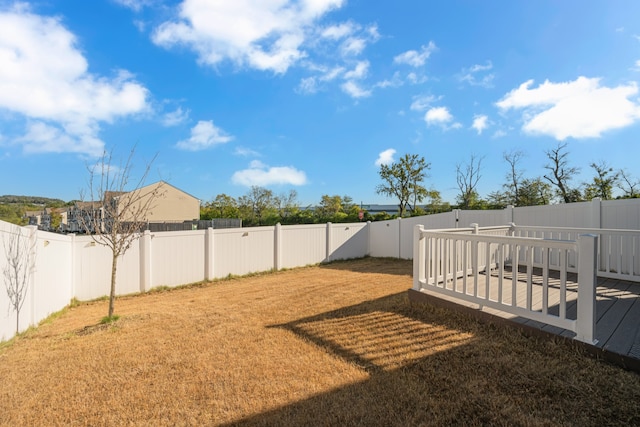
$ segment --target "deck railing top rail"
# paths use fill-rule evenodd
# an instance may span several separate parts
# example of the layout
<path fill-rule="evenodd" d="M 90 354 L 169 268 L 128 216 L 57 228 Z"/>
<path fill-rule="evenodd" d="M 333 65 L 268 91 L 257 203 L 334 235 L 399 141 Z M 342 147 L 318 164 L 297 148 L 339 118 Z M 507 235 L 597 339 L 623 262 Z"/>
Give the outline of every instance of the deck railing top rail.
<path fill-rule="evenodd" d="M 537 231 L 541 232 L 546 231 L 561 233 L 584 234 L 598 234 L 617 235 L 640 236 L 640 230 L 626 229 L 615 229 L 593 228 L 562 227 L 538 226 L 521 226 L 514 224 L 511 226 L 516 231 Z"/>

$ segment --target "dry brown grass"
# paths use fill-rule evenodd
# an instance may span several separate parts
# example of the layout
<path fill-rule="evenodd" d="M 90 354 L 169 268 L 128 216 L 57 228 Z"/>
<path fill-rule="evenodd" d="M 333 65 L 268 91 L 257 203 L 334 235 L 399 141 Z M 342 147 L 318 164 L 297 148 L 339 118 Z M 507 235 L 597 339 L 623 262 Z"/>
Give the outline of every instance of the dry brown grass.
<path fill-rule="evenodd" d="M 106 312 L 107 302 L 97 302 L 73 307 L 54 320 L 22 336 L 0 350 L 0 425 L 367 425 L 591 425 L 640 424 L 640 379 L 638 375 L 593 359 L 565 345 L 528 338 L 515 330 L 483 324 L 465 316 L 433 307 L 409 304 L 405 291 L 411 286 L 411 263 L 404 261 L 365 259 L 217 282 L 212 284 L 118 299 L 115 310 L 122 318 L 110 326 L 95 326 Z"/>

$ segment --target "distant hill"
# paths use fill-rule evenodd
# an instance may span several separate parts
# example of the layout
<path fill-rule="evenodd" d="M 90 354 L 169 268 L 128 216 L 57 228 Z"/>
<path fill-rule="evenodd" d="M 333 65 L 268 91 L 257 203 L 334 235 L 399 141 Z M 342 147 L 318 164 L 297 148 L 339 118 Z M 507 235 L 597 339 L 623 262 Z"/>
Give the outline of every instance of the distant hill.
<path fill-rule="evenodd" d="M 7 204 L 37 205 L 54 206 L 61 206 L 66 204 L 66 202 L 60 199 L 56 199 L 44 197 L 37 196 L 7 195 L 2 195 L 0 198 L 0 203 Z"/>

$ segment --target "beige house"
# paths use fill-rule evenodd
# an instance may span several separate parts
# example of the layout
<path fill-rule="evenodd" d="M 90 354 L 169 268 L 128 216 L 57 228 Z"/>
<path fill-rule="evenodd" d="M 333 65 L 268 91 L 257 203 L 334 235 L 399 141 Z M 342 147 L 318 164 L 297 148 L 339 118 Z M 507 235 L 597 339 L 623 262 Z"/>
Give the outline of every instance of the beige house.
<path fill-rule="evenodd" d="M 159 181 L 128 193 L 111 194 L 117 205 L 120 212 L 125 208 L 131 217 L 138 217 L 138 220 L 150 222 L 178 222 L 198 220 L 200 216 L 200 200 L 189 194 L 163 181 Z M 135 214 L 137 211 L 145 214 L 141 217 Z M 128 220 L 125 216 L 124 221 Z M 132 200 L 131 204 L 128 200 Z"/>

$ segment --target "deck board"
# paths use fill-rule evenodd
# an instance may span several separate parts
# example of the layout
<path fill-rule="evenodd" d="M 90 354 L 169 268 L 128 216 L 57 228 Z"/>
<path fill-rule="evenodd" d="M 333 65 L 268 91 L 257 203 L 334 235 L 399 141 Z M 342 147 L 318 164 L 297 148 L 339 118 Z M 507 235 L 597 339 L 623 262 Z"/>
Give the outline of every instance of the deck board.
<path fill-rule="evenodd" d="M 596 326 L 595 337 L 597 341 L 594 347 L 626 357 L 630 357 L 640 362 L 640 283 L 607 278 L 598 278 L 596 293 Z M 483 312 L 504 318 L 514 322 L 564 337 L 572 338 L 576 335 L 571 331 L 489 308 L 482 308 Z M 568 319 L 576 319 L 577 309 L 577 284 L 575 275 L 571 274 L 567 276 L 566 295 L 566 311 Z M 549 275 L 548 312 L 558 315 L 560 298 L 560 278 L 551 271 Z M 526 307 L 527 272 L 521 268 L 517 273 L 516 306 Z M 542 311 L 541 295 L 543 291 L 541 271 L 536 271 L 532 277 L 533 310 Z M 511 271 L 504 273 L 502 300 L 507 304 L 511 304 L 513 296 Z M 498 279 L 496 274 L 489 274 L 489 296 L 491 300 L 498 300 Z M 487 274 L 483 272 L 478 275 L 477 293 L 483 296 L 487 293 Z M 477 290 L 472 274 L 467 279 L 467 293 L 472 294 Z M 462 279 L 458 278 L 457 287 L 461 289 Z M 455 298 L 446 297 L 447 300 L 456 302 Z M 429 294 L 438 298 L 444 298 L 440 295 Z M 447 287 L 451 289 L 453 285 L 450 281 Z M 471 306 L 467 301 L 461 305 Z"/>
<path fill-rule="evenodd" d="M 605 349 L 620 354 L 629 354 L 636 342 L 639 342 L 640 334 L 639 326 L 640 324 L 640 298 L 636 298 L 617 329 L 613 332 L 603 347 Z"/>

